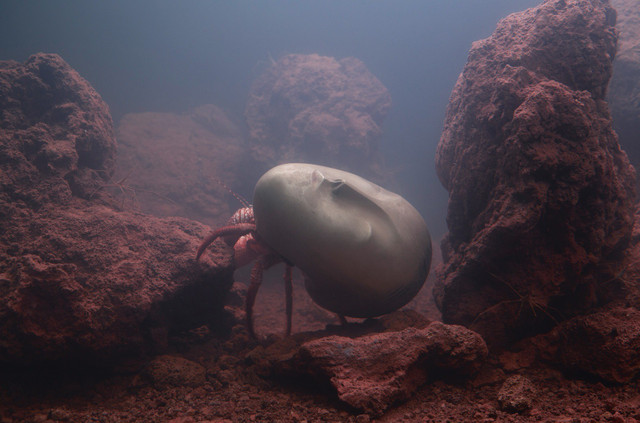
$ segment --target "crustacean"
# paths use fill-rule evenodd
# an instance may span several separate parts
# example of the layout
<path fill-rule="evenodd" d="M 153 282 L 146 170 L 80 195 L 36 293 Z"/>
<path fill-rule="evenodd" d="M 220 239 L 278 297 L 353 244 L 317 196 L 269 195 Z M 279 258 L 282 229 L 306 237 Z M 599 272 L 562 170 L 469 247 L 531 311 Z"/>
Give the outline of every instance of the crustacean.
<path fill-rule="evenodd" d="M 277 166 L 265 173 L 258 181 L 255 187 L 252 207 L 247 204 L 233 215 L 226 225 L 214 231 L 204 239 L 197 252 L 197 260 L 214 240 L 221 237 L 234 246 L 234 256 L 237 268 L 255 260 L 246 300 L 246 316 L 249 333 L 254 336 L 252 310 L 264 270 L 280 262 L 285 262 L 285 279 L 287 335 L 291 332 L 292 298 L 291 270 L 294 265 L 301 269 L 305 277 L 305 288 L 316 303 L 342 317 L 373 317 L 389 313 L 403 306 L 418 293 L 428 274 L 431 261 L 431 240 L 426 224 L 415 208 L 403 198 L 361 177 L 341 170 L 311 164 L 292 163 Z"/>

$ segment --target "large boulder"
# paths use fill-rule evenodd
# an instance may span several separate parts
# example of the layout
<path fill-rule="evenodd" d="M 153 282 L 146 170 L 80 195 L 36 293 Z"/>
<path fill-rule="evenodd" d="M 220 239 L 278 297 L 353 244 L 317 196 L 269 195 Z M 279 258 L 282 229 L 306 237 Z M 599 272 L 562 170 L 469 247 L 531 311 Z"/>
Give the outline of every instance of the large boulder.
<path fill-rule="evenodd" d="M 6 230 L 0 237 L 0 361 L 26 363 L 49 360 L 109 361 L 121 357 L 164 348 L 170 335 L 206 324 L 223 331 L 223 299 L 232 282 L 231 261 L 222 251 L 208 257 L 203 267 L 194 262 L 194 253 L 200 240 L 207 232 L 207 226 L 184 219 L 158 219 L 139 214 L 118 212 L 102 205 L 87 205 L 82 208 L 46 204 L 40 211 L 20 210 L 1 217 Z"/>
<path fill-rule="evenodd" d="M 117 129 L 118 150 L 116 172 L 108 189 L 119 198 L 124 209 L 134 209 L 158 216 L 181 216 L 200 221 L 213 226 L 223 224 L 241 204 L 233 199 L 234 208 L 229 207 L 229 194 L 225 186 L 237 188 L 242 186 L 244 170 L 242 162 L 244 150 L 240 130 L 222 109 L 214 105 L 203 105 L 182 114 L 152 112 L 127 114 L 121 120 Z M 244 186 L 253 187 L 253 183 Z"/>
<path fill-rule="evenodd" d="M 283 57 L 268 68 L 254 83 L 251 89 L 245 112 L 250 134 L 250 147 L 253 158 L 259 165 L 261 173 L 280 163 L 301 161 L 341 168 L 379 181 L 384 175 L 378 150 L 378 141 L 382 132 L 381 125 L 391 105 L 390 95 L 382 83 L 368 71 L 364 63 L 355 58 L 336 59 L 315 54 L 308 55 L 292 54 Z"/>
<path fill-rule="evenodd" d="M 35 207 L 43 201 L 66 202 L 71 194 L 87 197 L 113 173 L 116 150 L 111 117 L 107 106 L 91 85 L 56 54 L 37 54 L 32 56 L 23 64 L 13 61 L 0 62 L 0 124 L 2 140 L 0 147 L 0 163 L 3 171 L 0 175 L 1 194 L 5 200 L 12 200 L 14 204 Z"/>
<path fill-rule="evenodd" d="M 329 384 L 336 390 L 339 399 L 353 407 L 378 416 L 393 405 L 408 400 L 424 384 L 444 375 L 449 378 L 473 376 L 479 370 L 487 356 L 487 345 L 477 333 L 460 326 L 433 322 L 422 328 L 411 327 L 353 337 L 338 335 L 323 336 L 297 343 L 295 339 L 288 339 L 272 345 L 265 352 L 263 366 L 273 371 L 276 375 L 299 378 L 309 376 L 324 385 Z M 249 355 L 250 360 L 258 358 L 259 354 L 255 351 Z M 386 319 L 392 321 L 393 314 Z M 395 317 L 403 315 L 396 312 Z"/>
<path fill-rule="evenodd" d="M 610 0 L 617 11 L 617 20 L 616 27 L 619 32 L 618 48 L 614 62 L 614 69 L 609 92 L 608 99 L 614 121 L 614 127 L 620 138 L 620 143 L 628 154 L 633 165 L 637 167 L 640 163 L 640 9 L 636 0 Z"/>
<path fill-rule="evenodd" d="M 221 326 L 222 296 L 232 283 L 231 262 L 228 252 L 219 250 L 205 257 L 203 265 L 196 263 L 194 257 L 199 241 L 209 231 L 205 225 L 179 218 L 161 219 L 133 212 L 119 212 L 110 207 L 112 201 L 101 193 L 113 172 L 116 145 L 108 108 L 94 89 L 57 55 L 36 54 L 23 63 L 0 62 L 0 228 L 0 362 L 29 364 L 42 361 L 103 362 L 164 346 L 172 332 L 206 324 Z"/>
<path fill-rule="evenodd" d="M 634 170 L 618 143 L 604 97 L 611 74 L 616 45 L 615 12 L 604 0 L 548 0 L 539 6 L 502 19 L 491 37 L 473 44 L 468 61 L 453 90 L 435 162 L 440 180 L 449 192 L 448 233 L 442 244 L 444 260 L 434 292 L 445 322 L 465 325 L 481 333 L 491 346 L 499 346 L 535 332 L 547 330 L 565 317 L 590 310 L 606 297 L 606 283 L 624 267 L 623 252 L 629 243 L 634 219 Z"/>

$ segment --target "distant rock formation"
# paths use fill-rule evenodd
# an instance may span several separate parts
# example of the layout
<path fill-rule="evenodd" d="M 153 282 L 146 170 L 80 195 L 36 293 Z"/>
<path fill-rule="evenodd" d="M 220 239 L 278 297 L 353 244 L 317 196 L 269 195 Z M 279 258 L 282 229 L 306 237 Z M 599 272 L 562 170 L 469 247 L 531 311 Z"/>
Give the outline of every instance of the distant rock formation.
<path fill-rule="evenodd" d="M 444 260 L 434 292 L 445 322 L 465 325 L 482 334 L 493 349 L 536 332 L 547 331 L 563 319 L 594 309 L 610 299 L 609 284 L 624 267 L 624 251 L 629 246 L 634 220 L 635 172 L 619 145 L 604 98 L 611 73 L 616 46 L 615 13 L 606 0 L 548 0 L 539 6 L 502 19 L 491 37 L 474 43 L 452 94 L 436 159 L 438 175 L 449 193 L 448 234 L 442 244 Z"/>
<path fill-rule="evenodd" d="M 336 167 L 379 181 L 384 174 L 378 150 L 378 141 L 382 132 L 381 125 L 391 105 L 390 95 L 382 83 L 370 73 L 360 60 L 353 58 L 336 59 L 315 54 L 307 55 L 292 54 L 283 57 L 266 70 L 254 83 L 251 89 L 245 112 L 246 119 L 250 132 L 251 154 L 263 171 L 280 163 L 300 161 Z"/>
<path fill-rule="evenodd" d="M 137 210 L 158 216 L 178 216 L 190 218 L 214 226 L 223 224 L 241 204 L 231 198 L 225 186 L 237 187 L 238 181 L 245 171 L 242 163 L 245 151 L 240 130 L 219 107 L 212 105 L 203 105 L 183 114 L 150 112 L 129 114 L 123 117 L 117 129 L 118 151 L 116 171 L 113 182 L 124 181 L 119 184 L 113 183 L 109 190 L 123 202 L 124 208 Z M 229 203 L 235 203 L 236 208 L 230 208 Z"/>
<path fill-rule="evenodd" d="M 195 250 L 209 228 L 199 223 L 180 218 L 162 219 L 131 212 L 119 212 L 110 207 L 111 199 L 102 192 L 113 172 L 116 147 L 109 110 L 94 89 L 56 54 L 35 54 L 24 63 L 0 62 L 0 228 L 0 363 L 31 363 L 50 361 L 106 363 L 125 354 L 138 354 L 152 347 L 165 346 L 171 332 L 205 324 L 220 325 L 221 299 L 232 283 L 231 259 L 221 251 L 210 253 L 202 266 L 194 262 Z"/>
<path fill-rule="evenodd" d="M 609 91 L 608 100 L 614 121 L 614 127 L 620 138 L 621 145 L 628 154 L 632 164 L 636 167 L 640 165 L 640 6 L 637 0 L 610 0 L 617 11 L 617 20 L 616 27 L 619 32 L 618 48 L 614 64 L 614 69 Z"/>
<path fill-rule="evenodd" d="M 1 151 L 3 171 L 1 175 L 2 196 L 18 205 L 23 205 L 36 208 L 49 201 L 61 203 L 67 201 L 72 193 L 86 198 L 113 173 L 116 150 L 111 117 L 107 106 L 95 90 L 57 55 L 37 54 L 32 56 L 23 64 L 13 61 L 0 62 L 0 135 L 3 139 Z"/>

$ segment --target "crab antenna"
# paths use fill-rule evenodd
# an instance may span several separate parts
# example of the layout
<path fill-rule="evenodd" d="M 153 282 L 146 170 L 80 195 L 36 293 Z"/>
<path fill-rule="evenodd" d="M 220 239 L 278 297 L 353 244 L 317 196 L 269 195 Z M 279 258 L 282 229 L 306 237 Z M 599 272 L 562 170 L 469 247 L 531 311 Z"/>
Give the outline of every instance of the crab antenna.
<path fill-rule="evenodd" d="M 251 207 L 251 205 L 244 197 L 239 194 L 235 192 L 221 180 L 217 179 L 215 179 L 216 182 L 226 190 L 240 202 L 243 207 Z"/>

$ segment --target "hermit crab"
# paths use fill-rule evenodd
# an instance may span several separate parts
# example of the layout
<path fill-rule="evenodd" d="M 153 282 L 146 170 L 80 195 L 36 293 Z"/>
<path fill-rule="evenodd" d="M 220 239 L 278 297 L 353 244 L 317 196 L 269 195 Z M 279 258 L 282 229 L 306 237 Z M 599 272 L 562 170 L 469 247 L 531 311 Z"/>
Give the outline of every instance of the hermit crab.
<path fill-rule="evenodd" d="M 249 333 L 254 337 L 252 311 L 264 270 L 280 262 L 285 263 L 286 335 L 291 333 L 292 299 L 291 269 L 295 265 L 304 273 L 306 290 L 318 305 L 339 315 L 343 322 L 345 317 L 374 317 L 392 312 L 409 302 L 420 290 L 429 272 L 432 251 L 430 237 L 426 224 L 416 209 L 405 199 L 357 175 L 333 168 L 303 163 L 290 163 L 274 167 L 259 179 L 254 189 L 253 206 L 247 204 L 233 215 L 226 225 L 215 230 L 204 239 L 197 252 L 197 261 L 211 243 L 221 236 L 229 245 L 233 245 L 236 268 L 255 260 L 246 299 L 246 316 Z"/>

